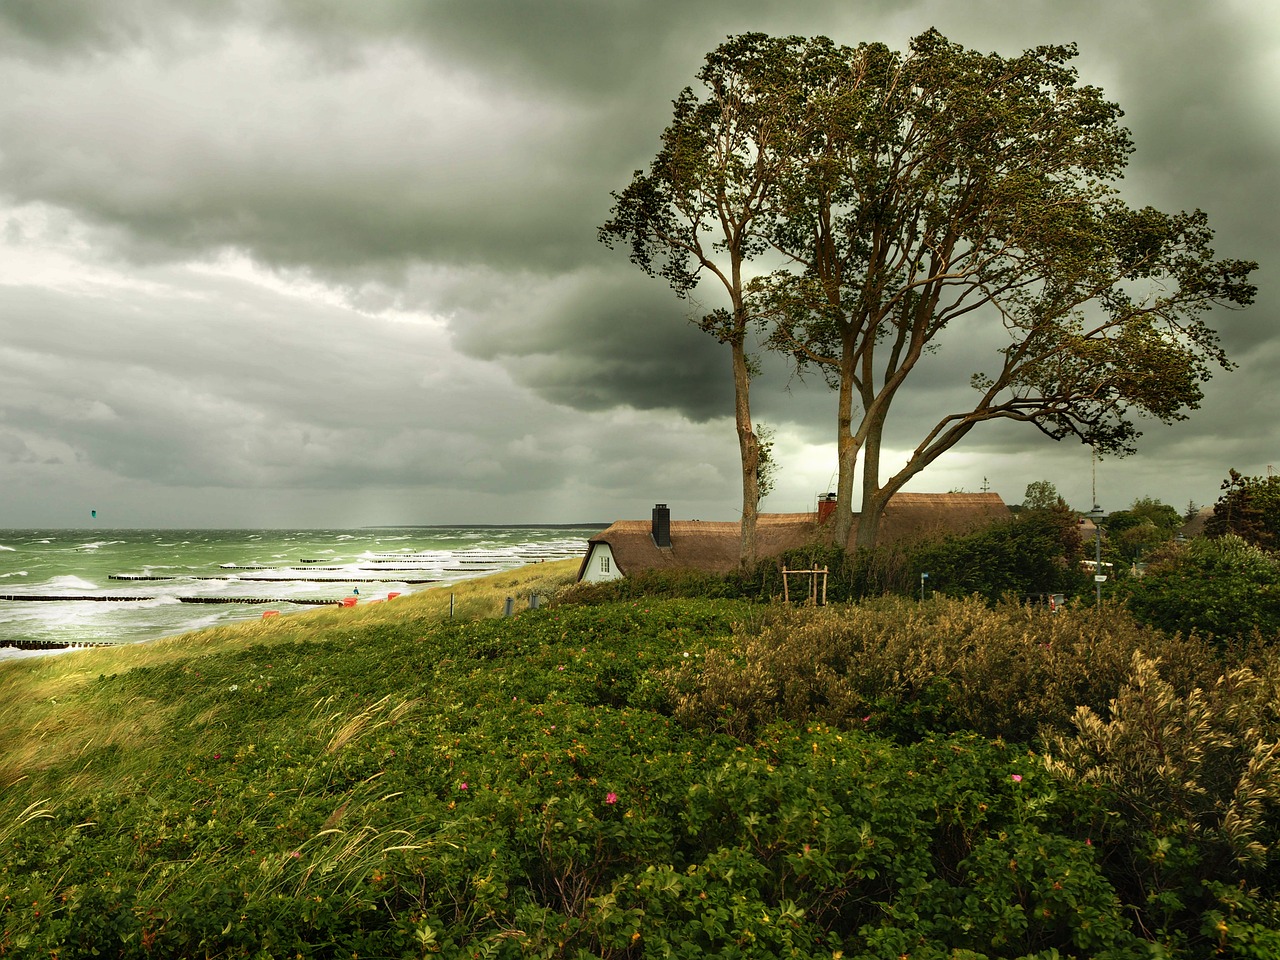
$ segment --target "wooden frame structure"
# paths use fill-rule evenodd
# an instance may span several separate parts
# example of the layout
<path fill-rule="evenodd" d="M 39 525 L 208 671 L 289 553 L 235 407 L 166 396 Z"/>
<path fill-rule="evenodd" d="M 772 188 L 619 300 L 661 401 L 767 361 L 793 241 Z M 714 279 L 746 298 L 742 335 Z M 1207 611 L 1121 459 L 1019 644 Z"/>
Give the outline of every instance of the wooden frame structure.
<path fill-rule="evenodd" d="M 784 602 L 790 603 L 789 584 L 789 576 L 802 576 L 806 575 L 810 577 L 808 597 L 807 602 L 816 606 L 826 604 L 826 595 L 828 567 L 800 570 L 791 570 L 783 566 L 782 571 L 784 586 Z M 821 585 L 819 600 L 819 581 Z"/>

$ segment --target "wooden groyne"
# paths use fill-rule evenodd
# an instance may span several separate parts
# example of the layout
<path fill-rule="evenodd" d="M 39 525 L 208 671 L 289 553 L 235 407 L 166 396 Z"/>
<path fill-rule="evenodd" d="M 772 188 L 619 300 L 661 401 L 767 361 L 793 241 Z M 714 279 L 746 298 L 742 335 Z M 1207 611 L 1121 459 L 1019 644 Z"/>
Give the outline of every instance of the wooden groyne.
<path fill-rule="evenodd" d="M 227 604 L 287 604 L 310 605 L 341 605 L 344 599 L 292 598 L 201 597 L 176 597 L 178 601 L 184 603 Z M 0 595 L 0 601 L 55 602 L 87 601 L 100 602 L 128 602 L 151 601 L 162 598 L 152 596 L 87 595 Z"/>
<path fill-rule="evenodd" d="M 69 601 L 122 602 L 150 601 L 158 598 L 149 596 L 91 595 L 50 595 L 21 594 L 17 595 L 0 595 L 0 601 L 23 601 L 46 602 Z"/>
<path fill-rule="evenodd" d="M 112 642 L 68 641 L 24 639 L 11 639 L 7 640 L 0 640 L 0 647 L 8 647 L 21 650 L 35 651 L 97 648 L 118 646 L 119 644 Z"/>
<path fill-rule="evenodd" d="M 257 576 L 162 576 L 119 574 L 108 575 L 109 580 L 136 582 L 157 582 L 185 580 L 190 581 L 255 582 L 293 583 L 299 582 L 340 584 L 353 583 L 380 584 L 427 584 L 440 582 L 439 578 L 341 578 Z"/>

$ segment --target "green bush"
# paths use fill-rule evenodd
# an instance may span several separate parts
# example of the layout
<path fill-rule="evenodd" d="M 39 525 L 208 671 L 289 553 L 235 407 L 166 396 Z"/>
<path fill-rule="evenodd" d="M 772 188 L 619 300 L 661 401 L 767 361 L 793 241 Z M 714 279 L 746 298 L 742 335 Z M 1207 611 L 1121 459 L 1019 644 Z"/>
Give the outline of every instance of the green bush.
<path fill-rule="evenodd" d="M 1264 647 L 1239 651 L 1253 670 L 1219 689 L 1211 684 L 1231 650 L 1142 630 L 1117 609 L 1048 615 L 1010 604 L 992 610 L 979 601 L 885 599 L 856 607 L 797 610 L 745 601 L 644 599 L 539 610 L 503 620 L 359 625 L 309 642 L 208 652 L 187 661 L 100 677 L 59 693 L 69 711 L 93 703 L 120 715 L 164 718 L 50 764 L 0 794 L 0 957 L 528 957 L 1047 957 L 1209 956 L 1214 950 L 1264 951 L 1277 937 L 1271 794 L 1247 811 L 1250 743 L 1277 740 L 1276 655 Z M 1068 704 L 1087 703 L 1103 724 L 1132 722 L 1130 653 L 1146 639 L 1164 660 L 1158 675 L 1183 717 L 1197 687 L 1210 690 L 1213 761 L 1193 770 L 1191 746 L 1178 751 L 1177 777 L 1206 772 L 1154 817 L 1140 793 L 1080 774 L 1081 769 L 1147 770 L 1151 746 L 1135 737 L 1085 740 L 1099 760 L 1056 773 L 1017 740 L 1034 733 L 1038 714 L 1069 740 Z M 1199 811 L 1200 834 L 1163 828 L 1183 808 Z M 1242 833 L 1214 806 L 1220 801 L 1252 816 Z M 1243 864 L 1221 852 L 1256 851 Z"/>
<path fill-rule="evenodd" d="M 1101 788 L 1110 817 L 1097 832 L 1118 847 L 1144 853 L 1155 870 L 1120 862 L 1113 874 L 1133 902 L 1145 898 L 1151 906 L 1152 923 L 1170 929 L 1215 906 L 1216 895 L 1203 883 L 1205 877 L 1254 884 L 1265 874 L 1280 833 L 1280 731 L 1275 722 L 1276 684 L 1244 667 L 1221 676 L 1212 686 L 1180 695 L 1159 676 L 1158 663 L 1135 651 L 1129 679 L 1112 703 L 1108 720 L 1085 705 L 1077 709 L 1074 734 L 1054 736 L 1048 768 L 1066 782 Z M 1176 932 L 1186 938 L 1197 931 L 1184 929 Z"/>
<path fill-rule="evenodd" d="M 688 725 L 719 730 L 747 740 L 774 720 L 816 720 L 849 729 L 867 729 L 909 742 L 932 733 L 968 730 L 1021 742 L 1034 742 L 1042 729 L 1069 729 L 1078 704 L 1103 712 L 1126 680 L 1135 649 L 1165 658 L 1165 673 L 1180 692 L 1223 670 L 1218 654 L 1195 639 L 1159 636 L 1141 627 L 1121 609 L 1107 604 L 1100 612 L 1081 607 L 1055 613 L 1006 602 L 993 609 L 977 599 L 936 598 L 924 604 L 902 598 L 885 598 L 856 605 L 802 610 L 761 623 L 756 631 L 736 631 L 732 643 L 709 649 L 698 664 L 679 663 L 664 674 L 680 720 Z"/>
<path fill-rule="evenodd" d="M 917 549 L 910 558 L 907 589 L 919 584 L 921 573 L 928 573 L 927 590 L 953 596 L 980 595 L 992 603 L 1008 595 L 1023 597 L 1053 593 L 1075 596 L 1088 592 L 1088 579 L 1081 571 L 1082 546 L 1075 514 L 1064 508 L 1021 511 L 1008 521 L 965 536 L 958 536 Z"/>
<path fill-rule="evenodd" d="M 1266 641 L 1280 637 L 1280 559 L 1229 533 L 1216 539 L 1197 538 L 1185 544 L 1170 545 L 1151 559 L 1142 578 L 1132 578 L 1117 586 L 1118 593 L 1137 619 L 1170 632 L 1211 634 L 1224 639 L 1250 637 L 1256 630 Z"/>

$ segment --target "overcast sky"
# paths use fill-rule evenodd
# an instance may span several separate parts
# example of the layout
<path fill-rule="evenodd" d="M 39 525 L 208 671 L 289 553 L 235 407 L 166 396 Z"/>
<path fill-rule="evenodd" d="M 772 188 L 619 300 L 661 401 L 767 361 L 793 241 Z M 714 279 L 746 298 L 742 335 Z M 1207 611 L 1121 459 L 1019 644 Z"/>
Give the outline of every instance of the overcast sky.
<path fill-rule="evenodd" d="M 741 504 L 727 353 L 688 323 L 693 308 L 595 239 L 612 197 L 654 155 L 674 97 L 726 35 L 750 31 L 827 36 L 846 44 L 880 40 L 900 49 L 931 25 L 966 46 L 1012 55 L 1037 44 L 1077 42 L 1081 77 L 1122 105 L 1137 148 L 1122 188 L 1129 203 L 1208 211 L 1219 255 L 1259 260 L 1257 304 L 1211 318 L 1240 369 L 1207 382 L 1203 407 L 1177 426 L 1145 425 L 1139 455 L 1097 464 L 1098 500 L 1112 510 L 1146 494 L 1176 505 L 1212 503 L 1228 467 L 1259 475 L 1280 458 L 1274 375 L 1280 365 L 1277 203 L 1280 176 L 1280 5 L 1242 0 L 791 0 L 111 0 L 0 0 L 0 526 L 326 526 L 474 522 L 562 522 L 647 516 L 653 502 L 668 501 L 676 518 L 736 519 Z M 907 487 L 914 491 L 991 490 L 1018 504 L 1031 480 L 1049 479 L 1079 509 L 1091 505 L 1091 455 L 1077 443 L 1052 443 L 1028 426 L 984 425 Z M 777 429 L 778 483 L 765 511 L 806 511 L 834 482 L 834 398 L 818 383 L 796 383 L 773 364 L 753 387 L 757 419 Z M 914 447 L 929 416 L 962 402 L 979 358 L 945 342 L 931 369 L 895 408 L 891 446 Z"/>

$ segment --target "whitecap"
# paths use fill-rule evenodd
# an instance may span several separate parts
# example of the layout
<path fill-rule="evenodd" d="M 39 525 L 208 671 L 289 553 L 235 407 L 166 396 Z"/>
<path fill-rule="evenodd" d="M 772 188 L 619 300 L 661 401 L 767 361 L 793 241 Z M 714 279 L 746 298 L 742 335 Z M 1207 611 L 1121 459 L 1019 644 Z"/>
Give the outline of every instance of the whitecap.
<path fill-rule="evenodd" d="M 65 575 L 51 578 L 40 586 L 52 590 L 95 590 L 99 588 L 96 584 L 73 575 Z"/>

